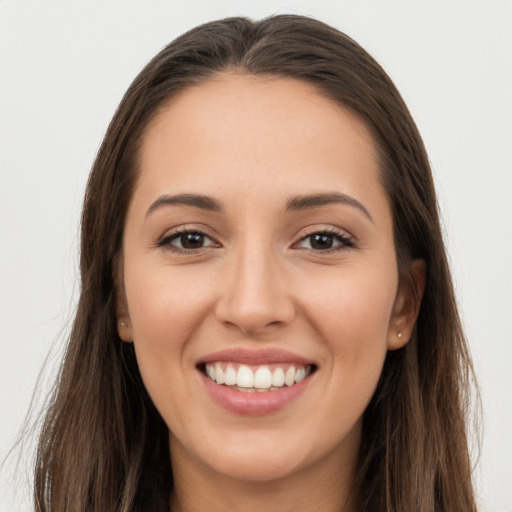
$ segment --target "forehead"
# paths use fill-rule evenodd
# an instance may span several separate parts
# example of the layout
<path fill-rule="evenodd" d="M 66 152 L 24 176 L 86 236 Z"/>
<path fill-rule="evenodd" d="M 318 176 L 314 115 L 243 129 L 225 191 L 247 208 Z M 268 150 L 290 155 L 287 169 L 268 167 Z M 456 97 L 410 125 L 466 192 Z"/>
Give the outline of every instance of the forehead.
<path fill-rule="evenodd" d="M 195 192 L 211 194 L 228 183 L 235 187 L 243 187 L 269 195 L 269 186 L 274 190 L 286 189 L 290 194 L 330 189 L 337 184 L 343 184 L 344 192 L 356 193 L 370 188 L 382 195 L 383 191 L 380 185 L 376 146 L 370 131 L 364 122 L 353 112 L 321 94 L 311 84 L 290 78 L 264 77 L 233 73 L 225 73 L 208 82 L 187 88 L 163 107 L 147 127 L 141 144 L 139 186 L 152 195 L 160 193 L 157 188 L 170 187 L 184 193 L 192 186 Z"/>

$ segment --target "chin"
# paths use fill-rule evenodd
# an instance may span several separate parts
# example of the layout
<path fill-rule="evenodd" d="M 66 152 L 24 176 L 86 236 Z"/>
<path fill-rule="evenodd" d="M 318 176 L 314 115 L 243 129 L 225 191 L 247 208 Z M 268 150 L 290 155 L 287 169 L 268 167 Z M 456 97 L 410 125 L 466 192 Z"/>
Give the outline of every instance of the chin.
<path fill-rule="evenodd" d="M 258 456 L 252 456 L 252 454 L 226 456 L 220 464 L 214 464 L 214 470 L 228 478 L 235 479 L 249 483 L 266 483 L 283 479 L 299 471 L 308 464 L 299 457 L 282 456 L 272 457 L 270 452 L 262 453 L 260 452 Z"/>

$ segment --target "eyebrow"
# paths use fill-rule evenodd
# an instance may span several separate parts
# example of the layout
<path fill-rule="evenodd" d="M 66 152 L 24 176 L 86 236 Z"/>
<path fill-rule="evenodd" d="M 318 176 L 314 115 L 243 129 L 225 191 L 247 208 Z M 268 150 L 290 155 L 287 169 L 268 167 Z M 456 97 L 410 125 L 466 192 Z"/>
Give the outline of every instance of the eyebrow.
<path fill-rule="evenodd" d="M 363 204 L 354 198 L 345 194 L 334 192 L 330 192 L 326 193 L 318 193 L 307 195 L 299 195 L 288 199 L 286 203 L 286 211 L 294 211 L 320 207 L 331 204 L 336 203 L 353 207 L 359 210 L 373 223 L 374 221 L 370 214 Z"/>
<path fill-rule="evenodd" d="M 295 196 L 288 199 L 285 206 L 285 211 L 297 211 L 320 207 L 334 203 L 346 205 L 354 207 L 361 211 L 371 222 L 374 222 L 367 209 L 359 201 L 352 197 L 345 194 L 334 192 L 319 193 Z M 153 202 L 146 212 L 146 217 L 158 209 L 168 205 L 178 205 L 191 206 L 208 211 L 219 212 L 223 211 L 222 203 L 213 198 L 205 195 L 184 193 L 175 195 L 162 195 Z"/>
<path fill-rule="evenodd" d="M 169 205 L 178 205 L 191 206 L 205 210 L 210 211 L 218 212 L 222 211 L 222 206 L 220 202 L 208 196 L 193 194 L 185 194 L 169 195 L 162 195 L 151 204 L 146 213 L 146 217 L 161 207 Z"/>

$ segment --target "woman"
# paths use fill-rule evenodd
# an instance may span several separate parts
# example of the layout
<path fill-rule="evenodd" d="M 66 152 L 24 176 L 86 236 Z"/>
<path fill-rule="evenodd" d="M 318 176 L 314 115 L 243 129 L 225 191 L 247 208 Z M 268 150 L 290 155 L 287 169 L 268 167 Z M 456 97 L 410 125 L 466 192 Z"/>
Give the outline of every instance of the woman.
<path fill-rule="evenodd" d="M 76 318 L 56 391 L 41 434 L 36 467 L 35 494 L 36 510 L 169 510 L 442 511 L 476 511 L 465 428 L 465 409 L 471 366 L 458 315 L 444 249 L 428 160 L 418 131 L 396 89 L 377 63 L 350 38 L 315 20 L 296 16 L 277 16 L 257 22 L 236 18 L 205 24 L 183 35 L 159 53 L 145 68 L 126 93 L 102 143 L 87 186 L 82 220 L 81 293 Z"/>

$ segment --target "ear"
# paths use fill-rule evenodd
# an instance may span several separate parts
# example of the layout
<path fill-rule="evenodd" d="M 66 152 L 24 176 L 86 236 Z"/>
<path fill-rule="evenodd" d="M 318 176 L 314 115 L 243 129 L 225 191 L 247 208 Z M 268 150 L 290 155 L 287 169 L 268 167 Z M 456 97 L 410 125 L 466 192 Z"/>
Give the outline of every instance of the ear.
<path fill-rule="evenodd" d="M 130 319 L 126 305 L 126 300 L 123 293 L 123 297 L 118 296 L 116 300 L 117 327 L 118 334 L 122 341 L 129 342 L 133 342 L 133 337 L 131 324 Z"/>
<path fill-rule="evenodd" d="M 412 260 L 410 272 L 411 279 L 401 284 L 398 290 L 394 305 L 393 312 L 389 327 L 388 338 L 388 350 L 395 350 L 403 347 L 410 339 L 414 328 L 419 311 L 425 287 L 426 277 L 426 267 L 425 260 Z"/>
<path fill-rule="evenodd" d="M 114 276 L 116 297 L 116 307 L 117 329 L 119 337 L 126 342 L 133 342 L 132 328 L 128 308 L 123 275 L 123 260 L 121 256 L 115 264 Z"/>

